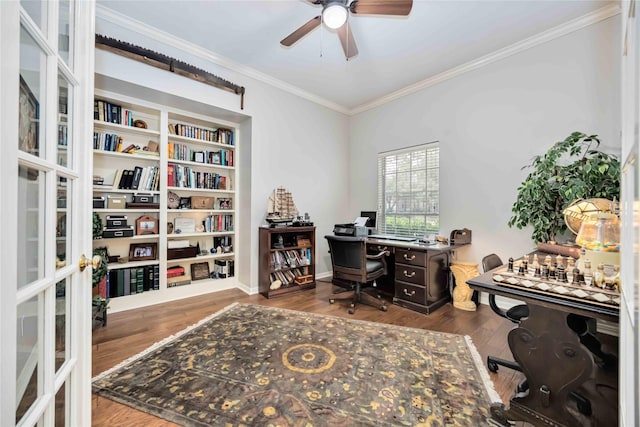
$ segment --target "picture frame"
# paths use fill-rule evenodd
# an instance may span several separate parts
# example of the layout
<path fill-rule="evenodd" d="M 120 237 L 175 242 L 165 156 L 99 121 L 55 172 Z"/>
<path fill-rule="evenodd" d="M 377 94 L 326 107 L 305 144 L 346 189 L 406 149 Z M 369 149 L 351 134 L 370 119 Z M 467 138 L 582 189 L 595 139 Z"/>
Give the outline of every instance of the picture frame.
<path fill-rule="evenodd" d="M 191 272 L 191 280 L 201 280 L 210 278 L 210 271 L 208 262 L 201 262 L 199 263 L 195 263 L 191 264 L 190 268 Z"/>
<path fill-rule="evenodd" d="M 149 243 L 134 243 L 130 244 L 129 255 L 129 261 L 134 261 L 155 260 L 157 253 L 157 242 L 151 242 Z"/>
<path fill-rule="evenodd" d="M 194 154 L 194 162 L 200 163 L 204 163 L 205 161 L 205 157 L 204 152 L 200 151 L 192 153 Z"/>
<path fill-rule="evenodd" d="M 151 234 L 155 235 L 159 234 L 158 219 L 151 216 L 143 215 L 136 219 L 136 235 L 140 235 Z"/>
<path fill-rule="evenodd" d="M 179 200 L 179 204 L 178 208 L 181 209 L 191 209 L 191 197 L 180 197 Z"/>
<path fill-rule="evenodd" d="M 24 79 L 20 75 L 19 96 L 19 150 L 29 153 L 37 155 L 39 150 L 38 128 L 39 114 L 39 104 L 36 98 Z"/>
<path fill-rule="evenodd" d="M 213 152 L 209 155 L 211 155 L 211 163 L 214 164 L 220 165 L 221 164 L 221 160 L 220 151 L 215 151 L 217 152 Z"/>

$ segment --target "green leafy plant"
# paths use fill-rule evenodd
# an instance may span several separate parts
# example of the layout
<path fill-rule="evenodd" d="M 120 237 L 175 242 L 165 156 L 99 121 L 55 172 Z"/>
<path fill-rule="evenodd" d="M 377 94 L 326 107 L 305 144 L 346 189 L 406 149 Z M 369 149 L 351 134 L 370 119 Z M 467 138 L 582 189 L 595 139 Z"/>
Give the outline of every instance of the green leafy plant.
<path fill-rule="evenodd" d="M 99 282 L 106 276 L 108 269 L 108 251 L 106 247 L 98 247 L 93 250 L 93 256 L 97 255 L 101 257 L 102 261 L 99 267 L 93 270 L 92 275 L 92 283 L 93 287 L 98 286 Z"/>
<path fill-rule="evenodd" d="M 577 199 L 598 197 L 612 200 L 619 199 L 620 189 L 620 163 L 616 156 L 597 150 L 600 144 L 599 135 L 589 135 L 579 132 L 574 132 L 564 140 L 557 142 L 543 155 L 535 156 L 531 164 L 525 166 L 521 169 L 532 168 L 531 172 L 518 188 L 517 198 L 512 207 L 513 214 L 508 223 L 509 227 L 523 228 L 529 225 L 533 227 L 532 238 L 535 243 L 553 241 L 565 233 L 567 229 L 562 212 L 569 204 Z"/>

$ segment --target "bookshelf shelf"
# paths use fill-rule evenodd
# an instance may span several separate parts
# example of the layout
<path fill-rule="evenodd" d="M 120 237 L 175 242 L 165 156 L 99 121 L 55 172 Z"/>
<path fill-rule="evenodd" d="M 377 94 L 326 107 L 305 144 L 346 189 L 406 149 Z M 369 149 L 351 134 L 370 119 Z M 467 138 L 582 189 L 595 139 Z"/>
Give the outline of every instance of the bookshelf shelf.
<path fill-rule="evenodd" d="M 129 268 L 134 268 L 152 265 L 158 264 L 160 260 L 155 260 L 139 261 L 132 262 L 128 262 L 120 263 L 121 262 L 113 263 L 108 263 L 108 270 L 115 270 Z"/>
<path fill-rule="evenodd" d="M 110 209 L 106 208 L 104 209 L 94 209 L 94 212 L 99 213 L 133 213 L 156 213 L 160 212 L 160 209 Z"/>
<path fill-rule="evenodd" d="M 132 159 L 146 161 L 159 162 L 159 156 L 153 155 L 145 155 L 133 153 L 126 153 L 95 149 L 93 150 L 94 156 L 107 156 L 124 159 Z"/>
<path fill-rule="evenodd" d="M 224 190 L 208 189 L 196 188 L 184 187 L 180 187 L 170 186 L 172 187 L 168 187 L 167 186 L 168 190 L 179 191 L 200 192 L 214 193 L 225 194 L 233 194 L 236 192 L 233 190 Z"/>
<path fill-rule="evenodd" d="M 107 122 L 98 120 L 94 120 L 94 128 L 110 130 L 117 132 L 121 132 L 132 133 L 154 137 L 160 137 L 160 132 L 155 130 L 135 127 L 133 126 L 127 126 L 115 123 Z"/>
<path fill-rule="evenodd" d="M 93 154 L 95 181 L 98 185 L 93 185 L 94 206 L 103 206 L 99 197 L 105 198 L 105 207 L 93 209 L 106 227 L 108 216 L 112 222 L 119 215 L 125 216 L 126 225 L 136 230 L 136 221 L 146 221 L 145 216 L 156 222 L 157 234 L 95 239 L 93 247 L 107 247 L 109 255 L 126 259 L 136 250 L 149 248 L 155 260 L 108 264 L 111 311 L 119 311 L 230 288 L 237 282 L 234 276 L 236 232 L 228 229 L 234 229 L 236 193 L 233 186 L 236 182 L 237 166 L 236 125 L 225 121 L 121 94 L 95 89 Z M 146 282 L 143 291 L 131 289 L 129 293 L 124 290 L 118 274 L 127 276 L 127 268 L 131 272 L 142 269 L 146 272 L 153 270 L 153 286 Z M 187 258 L 167 259 L 175 253 L 169 253 L 168 242 L 188 239 L 191 250 L 199 246 L 206 254 Z M 204 225 L 206 232 L 184 233 L 172 233 L 176 218 L 192 218 L 194 226 Z M 181 174 L 180 186 L 190 182 L 226 189 L 212 189 L 169 186 L 169 170 L 172 163 Z M 193 207 L 207 207 L 203 209 L 168 209 L 169 192 L 175 193 L 190 206 L 191 199 L 199 202 Z M 121 181 L 124 171 L 143 168 L 139 182 L 154 190 L 126 188 L 135 186 L 135 181 Z M 168 282 L 168 267 L 183 267 L 184 271 L 180 286 L 176 286 L 175 278 Z M 151 194 L 154 209 L 138 205 L 133 208 L 125 208 L 132 203 L 138 203 L 140 194 Z M 209 278 L 194 280 L 190 274 L 192 269 L 204 268 L 203 263 L 208 263 Z M 132 145 L 138 147 L 134 153 L 120 152 Z M 182 134 L 202 136 L 201 139 L 176 134 L 176 129 Z M 145 128 L 130 125 L 143 120 Z M 211 248 L 216 248 L 216 254 L 210 253 Z M 169 157 L 180 157 L 187 160 L 174 159 Z"/>
<path fill-rule="evenodd" d="M 197 238 L 201 237 L 212 236 L 220 236 L 233 235 L 235 231 L 222 231 L 220 232 L 207 232 L 185 233 L 172 233 L 167 235 L 167 239 L 180 239 L 192 237 L 197 237 Z"/>
<path fill-rule="evenodd" d="M 216 254 L 201 255 L 194 257 L 182 258 L 167 260 L 167 264 L 176 264 L 193 261 L 200 262 L 200 261 L 220 259 L 228 259 L 236 255 L 232 252 L 228 253 Z"/>
<path fill-rule="evenodd" d="M 196 167 L 212 169 L 222 169 L 233 170 L 235 166 L 226 166 L 218 164 L 197 162 L 182 160 L 172 159 L 168 159 L 168 162 Z"/>

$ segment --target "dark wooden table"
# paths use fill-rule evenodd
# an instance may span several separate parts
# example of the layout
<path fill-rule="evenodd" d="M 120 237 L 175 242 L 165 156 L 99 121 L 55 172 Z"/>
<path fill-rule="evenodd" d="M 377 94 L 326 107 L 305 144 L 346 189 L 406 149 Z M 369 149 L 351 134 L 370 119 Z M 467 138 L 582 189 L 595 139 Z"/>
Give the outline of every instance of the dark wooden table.
<path fill-rule="evenodd" d="M 527 303 L 530 314 L 511 330 L 507 338 L 512 354 L 522 369 L 528 384 L 528 395 L 511 398 L 509 404 L 495 403 L 491 406 L 492 424 L 508 427 L 512 421 L 525 421 L 537 426 L 583 426 L 618 425 L 618 383 L 617 338 L 607 337 L 612 343 L 603 345 L 591 328 L 586 326 L 595 323 L 594 318 L 618 323 L 619 309 L 563 297 L 549 293 L 533 292 L 522 286 L 506 286 L 493 280 L 493 272 L 488 272 L 466 282 L 475 290 L 511 298 Z M 583 326 L 589 330 L 582 330 Z"/>

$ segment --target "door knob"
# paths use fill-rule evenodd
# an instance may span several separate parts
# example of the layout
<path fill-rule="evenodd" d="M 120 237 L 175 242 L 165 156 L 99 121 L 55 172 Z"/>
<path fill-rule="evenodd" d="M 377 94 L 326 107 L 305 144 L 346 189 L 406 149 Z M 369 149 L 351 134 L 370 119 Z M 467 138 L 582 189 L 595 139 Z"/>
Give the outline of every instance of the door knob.
<path fill-rule="evenodd" d="M 96 255 L 89 259 L 83 254 L 82 253 L 79 263 L 79 268 L 81 272 L 84 271 L 87 266 L 91 265 L 93 269 L 95 269 L 99 268 L 102 262 L 102 258 L 100 255 Z"/>

